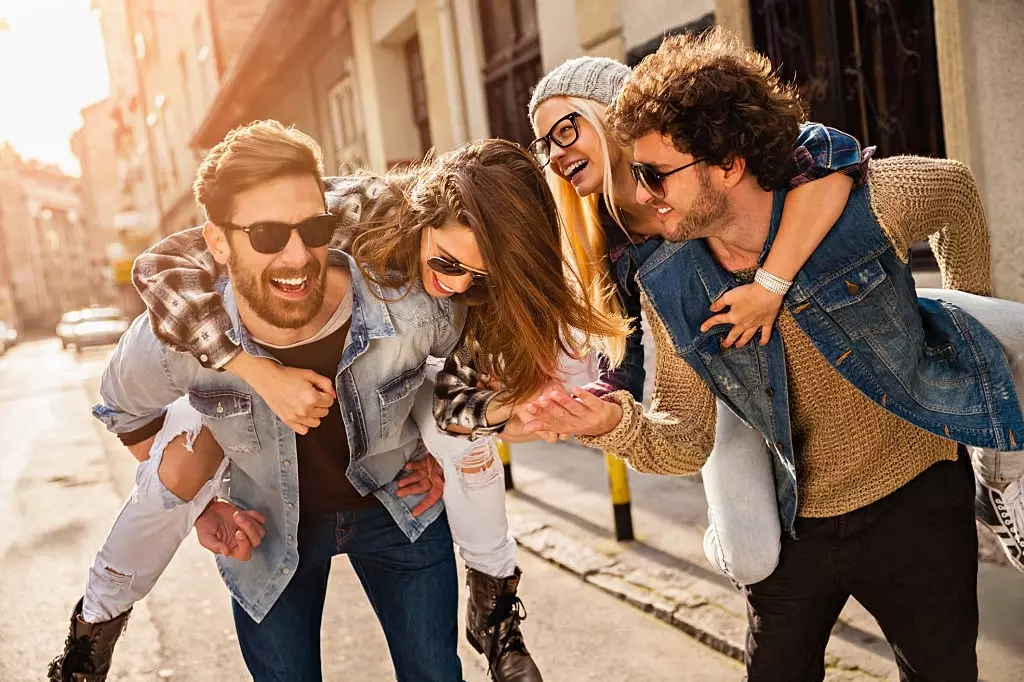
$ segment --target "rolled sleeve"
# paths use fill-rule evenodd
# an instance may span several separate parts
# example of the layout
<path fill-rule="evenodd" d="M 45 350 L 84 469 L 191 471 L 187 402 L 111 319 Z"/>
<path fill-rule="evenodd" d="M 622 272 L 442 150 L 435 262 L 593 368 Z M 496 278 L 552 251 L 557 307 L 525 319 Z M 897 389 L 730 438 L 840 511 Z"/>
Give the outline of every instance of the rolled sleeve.
<path fill-rule="evenodd" d="M 174 374 L 180 374 L 179 365 L 169 354 L 175 353 L 166 349 L 152 331 L 147 316 L 143 314 L 137 318 L 122 338 L 102 375 L 100 390 L 102 402 L 94 406 L 92 412 L 114 434 L 128 434 L 140 432 L 155 421 L 162 419 L 167 406 L 187 391 L 182 387 L 188 384 Z"/>
<path fill-rule="evenodd" d="M 867 181 L 867 163 L 875 151 L 875 147 L 868 147 L 862 151 L 859 141 L 854 137 L 846 133 L 818 123 L 810 123 L 802 126 L 794 148 L 794 157 L 795 173 L 790 184 L 793 189 L 836 172 L 840 172 L 851 176 L 857 186 Z"/>

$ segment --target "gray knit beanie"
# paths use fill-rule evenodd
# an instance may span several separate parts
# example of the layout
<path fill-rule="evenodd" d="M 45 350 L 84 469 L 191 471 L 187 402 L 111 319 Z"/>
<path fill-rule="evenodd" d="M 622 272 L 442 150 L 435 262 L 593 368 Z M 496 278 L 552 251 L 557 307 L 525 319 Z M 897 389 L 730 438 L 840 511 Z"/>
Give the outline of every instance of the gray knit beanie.
<path fill-rule="evenodd" d="M 610 58 L 585 56 L 568 60 L 556 67 L 541 79 L 535 88 L 529 104 L 529 116 L 532 123 L 536 108 L 544 101 L 552 97 L 561 96 L 580 97 L 594 100 L 607 105 L 612 103 L 631 72 L 628 66 Z"/>

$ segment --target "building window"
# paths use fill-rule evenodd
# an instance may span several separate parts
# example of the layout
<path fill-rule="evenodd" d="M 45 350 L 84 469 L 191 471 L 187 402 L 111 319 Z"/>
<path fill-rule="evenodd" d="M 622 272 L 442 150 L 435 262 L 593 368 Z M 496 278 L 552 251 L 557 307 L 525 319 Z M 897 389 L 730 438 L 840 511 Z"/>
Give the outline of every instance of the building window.
<path fill-rule="evenodd" d="M 879 156 L 906 154 L 940 157 L 945 155 L 934 27 L 933 0 L 750 0 L 756 49 L 768 55 L 783 76 L 796 82 L 812 119 L 856 135 L 864 146 L 877 145 Z M 934 261 L 926 244 L 920 243 L 913 248 L 918 268 L 932 268 Z"/>
<path fill-rule="evenodd" d="M 929 156 L 943 156 L 944 144 L 936 55 L 933 0 L 811 0 L 751 0 L 755 47 L 769 56 L 784 77 L 794 80 L 808 105 L 812 119 L 857 135 L 864 146 L 877 145 L 880 155 L 915 154 Z"/>
<path fill-rule="evenodd" d="M 344 74 L 329 92 L 328 99 L 332 133 L 338 167 L 337 172 L 342 174 L 367 165 L 364 144 L 364 130 L 361 115 L 356 79 L 353 71 L 351 59 L 347 59 Z"/>
<path fill-rule="evenodd" d="M 526 145 L 534 138 L 533 131 L 526 114 L 532 89 L 543 75 L 536 5 L 536 0 L 479 0 L 479 13 L 483 37 L 484 57 L 484 77 L 491 134 Z"/>
<path fill-rule="evenodd" d="M 421 154 L 425 154 L 432 146 L 432 142 L 429 125 L 429 114 L 425 78 L 418 37 L 414 37 L 405 43 L 404 52 L 412 102 L 413 121 L 418 133 Z"/>

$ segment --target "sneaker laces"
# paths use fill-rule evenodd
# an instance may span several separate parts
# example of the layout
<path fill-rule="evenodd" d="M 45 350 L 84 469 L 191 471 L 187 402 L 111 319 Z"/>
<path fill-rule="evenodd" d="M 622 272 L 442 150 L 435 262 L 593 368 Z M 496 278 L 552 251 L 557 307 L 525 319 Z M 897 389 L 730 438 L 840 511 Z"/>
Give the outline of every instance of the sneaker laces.
<path fill-rule="evenodd" d="M 1002 503 L 1005 519 L 1008 523 L 1010 531 L 1017 543 L 1024 546 L 1024 484 L 1024 477 L 1015 480 L 1008 484 L 1001 494 Z"/>

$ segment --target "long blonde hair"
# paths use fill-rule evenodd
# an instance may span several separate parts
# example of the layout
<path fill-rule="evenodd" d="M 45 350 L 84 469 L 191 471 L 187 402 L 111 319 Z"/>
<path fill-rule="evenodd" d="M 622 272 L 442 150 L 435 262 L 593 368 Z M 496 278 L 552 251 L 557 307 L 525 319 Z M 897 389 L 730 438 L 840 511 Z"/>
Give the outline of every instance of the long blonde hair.
<path fill-rule="evenodd" d="M 584 291 L 591 305 L 599 315 L 625 316 L 617 291 L 608 257 L 608 245 L 601 219 L 599 203 L 602 199 L 612 219 L 628 235 L 622 215 L 614 196 L 614 183 L 609 145 L 615 144 L 608 134 L 605 119 L 606 106 L 594 100 L 577 97 L 565 97 L 566 102 L 593 126 L 598 136 L 605 171 L 602 186 L 602 198 L 595 194 L 581 198 L 570 183 L 557 175 L 548 164 L 545 174 L 564 226 L 565 242 L 563 246 L 567 258 L 574 266 L 584 286 Z M 613 367 L 621 362 L 625 353 L 625 337 L 620 335 L 595 339 L 594 346 L 609 358 Z M 536 131 L 540 135 L 547 131 Z"/>

